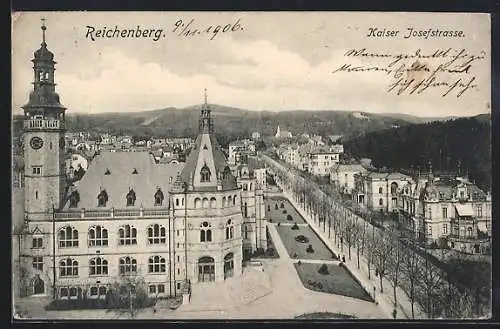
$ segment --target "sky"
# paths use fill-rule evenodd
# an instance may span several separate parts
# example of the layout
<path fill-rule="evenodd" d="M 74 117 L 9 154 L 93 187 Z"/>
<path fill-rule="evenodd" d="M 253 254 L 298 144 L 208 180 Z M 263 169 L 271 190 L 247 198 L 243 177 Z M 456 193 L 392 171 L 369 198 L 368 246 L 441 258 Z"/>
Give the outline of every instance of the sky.
<path fill-rule="evenodd" d="M 174 107 L 180 108 L 202 103 L 206 87 L 209 103 L 257 111 L 310 110 L 341 110 L 380 113 L 401 113 L 425 117 L 448 116 L 467 116 L 490 112 L 491 85 L 490 42 L 490 19 L 489 14 L 336 12 L 33 12 L 23 12 L 12 15 L 12 69 L 13 113 L 20 114 L 32 88 L 33 73 L 32 66 L 33 52 L 39 48 L 42 39 L 41 18 L 46 18 L 46 40 L 48 47 L 55 55 L 57 92 L 70 113 L 132 112 Z M 346 50 L 363 48 L 370 53 L 396 54 L 421 52 L 429 55 L 439 49 L 463 50 L 474 55 L 483 54 L 483 59 L 474 61 L 466 74 L 440 74 L 438 80 L 450 84 L 459 79 L 464 83 L 473 77 L 473 87 L 457 97 L 458 87 L 446 97 L 442 97 L 444 89 L 430 88 L 419 94 L 387 92 L 389 85 L 397 79 L 381 71 L 331 73 L 343 65 L 386 68 L 389 63 L 386 58 L 345 57 Z M 152 38 L 88 38 L 88 25 L 96 30 L 106 29 L 163 29 L 162 36 L 156 41 Z M 408 27 L 417 30 L 463 30 L 464 38 L 404 38 Z M 202 33 L 187 37 L 173 31 L 180 19 L 185 24 L 192 20 L 191 29 L 198 28 Z M 369 28 L 399 30 L 397 37 L 368 37 Z M 434 58 L 418 61 L 433 69 L 450 59 Z M 426 72 L 409 72 L 404 77 L 418 76 Z M 220 30 L 214 37 L 213 30 L 219 24 Z M 409 67 L 414 61 L 401 60 Z M 210 33 L 203 32 L 211 25 Z M 221 31 L 227 25 L 226 32 Z"/>

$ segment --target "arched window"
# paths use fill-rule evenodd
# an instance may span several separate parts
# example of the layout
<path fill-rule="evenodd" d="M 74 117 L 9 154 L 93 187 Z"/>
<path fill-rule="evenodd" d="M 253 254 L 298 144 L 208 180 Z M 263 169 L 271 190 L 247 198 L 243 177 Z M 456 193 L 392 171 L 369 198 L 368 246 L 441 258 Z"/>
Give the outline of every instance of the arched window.
<path fill-rule="evenodd" d="M 211 225 L 207 222 L 206 221 L 202 223 L 200 227 L 200 242 L 211 242 L 212 240 L 212 236 Z"/>
<path fill-rule="evenodd" d="M 60 277 L 77 276 L 78 276 L 78 261 L 75 260 L 70 258 L 60 260 L 59 265 L 59 273 Z"/>
<path fill-rule="evenodd" d="M 468 227 L 467 230 L 467 237 L 472 237 L 472 227 Z"/>
<path fill-rule="evenodd" d="M 379 206 L 382 206 L 383 204 L 383 200 L 381 197 L 379 200 Z"/>
<path fill-rule="evenodd" d="M 201 199 L 199 198 L 195 198 L 194 203 L 194 208 L 200 208 L 201 206 Z"/>
<path fill-rule="evenodd" d="M 248 189 L 248 185 L 247 184 L 243 184 L 243 191 L 247 191 Z"/>
<path fill-rule="evenodd" d="M 148 227 L 148 243 L 151 244 L 165 244 L 166 242 L 166 230 L 164 226 L 157 224 L 155 224 Z"/>
<path fill-rule="evenodd" d="M 379 194 L 382 194 L 383 192 L 383 188 L 381 187 L 379 187 Z"/>
<path fill-rule="evenodd" d="M 392 182 L 390 187 L 391 191 L 391 194 L 396 194 L 398 190 L 398 184 L 396 182 Z"/>
<path fill-rule="evenodd" d="M 225 195 L 222 199 L 222 207 L 225 207 L 226 205 L 226 199 Z"/>
<path fill-rule="evenodd" d="M 200 172 L 201 180 L 202 184 L 204 182 L 210 182 L 210 178 L 211 174 L 210 170 L 206 164 L 202 167 L 202 168 Z"/>
<path fill-rule="evenodd" d="M 108 195 L 105 189 L 103 189 L 99 194 L 97 197 L 98 201 L 98 207 L 106 207 L 106 204 L 108 200 Z"/>
<path fill-rule="evenodd" d="M 237 204 L 236 203 L 237 196 L 235 195 L 234 194 L 233 201 L 233 205 Z"/>
<path fill-rule="evenodd" d="M 89 275 L 108 275 L 108 261 L 101 257 L 95 257 L 97 258 L 92 258 L 89 262 Z"/>
<path fill-rule="evenodd" d="M 108 246 L 108 231 L 101 226 L 93 226 L 89 229 L 88 238 L 88 245 L 92 247 L 93 246 Z"/>
<path fill-rule="evenodd" d="M 94 298 L 93 299 L 98 298 L 102 298 L 104 299 L 106 297 L 107 289 L 105 286 L 99 286 L 101 287 L 93 286 L 91 287 L 90 288 L 90 298 Z"/>
<path fill-rule="evenodd" d="M 154 195 L 154 199 L 155 201 L 154 205 L 157 206 L 161 206 L 164 199 L 164 195 L 160 188 L 159 187 Z"/>
<path fill-rule="evenodd" d="M 209 202 L 208 198 L 203 198 L 202 203 L 202 207 L 206 209 L 207 208 L 209 208 Z"/>
<path fill-rule="evenodd" d="M 253 183 L 250 183 L 249 186 L 249 190 L 252 191 L 253 187 Z"/>
<path fill-rule="evenodd" d="M 136 198 L 135 191 L 133 189 L 129 189 L 131 190 L 127 193 L 126 198 L 127 203 L 125 204 L 128 206 L 134 206 L 135 200 L 136 202 Z"/>
<path fill-rule="evenodd" d="M 228 196 L 227 202 L 227 206 L 229 206 L 233 203 L 232 198 L 232 196 Z"/>
<path fill-rule="evenodd" d="M 137 229 L 127 224 L 119 229 L 119 245 L 133 245 L 137 244 Z"/>
<path fill-rule="evenodd" d="M 245 202 L 244 205 L 244 218 L 247 218 L 248 216 L 248 209 L 247 202 Z"/>
<path fill-rule="evenodd" d="M 126 275 L 130 274 L 137 273 L 137 263 L 136 259 L 135 259 L 128 256 L 120 258 L 119 263 L 119 271 L 120 275 Z"/>
<path fill-rule="evenodd" d="M 75 208 L 77 207 L 80 200 L 80 196 L 78 191 L 73 191 L 70 196 L 69 199 L 70 202 L 69 207 L 71 208 Z"/>
<path fill-rule="evenodd" d="M 161 273 L 166 272 L 166 265 L 165 258 L 164 258 L 160 256 L 153 256 L 149 258 L 148 263 L 148 269 L 149 273 Z"/>
<path fill-rule="evenodd" d="M 214 209 L 217 208 L 216 202 L 216 198 L 215 197 L 211 197 L 213 198 L 210 198 L 210 208 Z"/>
<path fill-rule="evenodd" d="M 231 219 L 229 219 L 226 224 L 225 232 L 226 238 L 226 240 L 233 239 L 234 237 L 234 225 Z"/>
<path fill-rule="evenodd" d="M 60 228 L 59 235 L 59 247 L 63 248 L 72 247 L 78 247 L 78 231 L 75 229 L 71 227 L 68 226 L 61 229 Z"/>
<path fill-rule="evenodd" d="M 203 257 L 198 260 L 198 281 L 201 282 L 215 281 L 215 263 L 214 258 L 207 256 Z"/>
<path fill-rule="evenodd" d="M 234 254 L 232 253 L 228 253 L 224 258 L 224 279 L 225 279 L 234 275 Z"/>

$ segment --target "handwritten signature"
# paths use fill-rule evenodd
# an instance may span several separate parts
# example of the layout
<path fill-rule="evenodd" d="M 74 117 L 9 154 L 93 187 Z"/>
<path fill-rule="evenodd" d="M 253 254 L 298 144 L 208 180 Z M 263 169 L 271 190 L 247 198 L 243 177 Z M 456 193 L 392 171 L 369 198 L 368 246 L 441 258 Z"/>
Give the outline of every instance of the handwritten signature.
<path fill-rule="evenodd" d="M 456 97 L 460 97 L 470 90 L 477 90 L 477 77 L 471 74 L 473 67 L 476 63 L 485 59 L 486 52 L 482 51 L 477 55 L 471 53 L 464 49 L 457 50 L 452 48 L 444 49 L 438 49 L 433 52 L 426 54 L 419 49 L 412 53 L 382 53 L 370 52 L 365 48 L 360 49 L 350 49 L 343 56 L 348 57 L 358 57 L 386 61 L 382 64 L 353 65 L 349 63 L 345 63 L 331 73 L 346 72 L 379 72 L 389 76 L 390 82 L 386 91 L 389 93 L 393 92 L 397 95 L 410 94 L 419 94 L 432 89 L 442 89 L 441 97 L 446 97 L 454 92 Z"/>

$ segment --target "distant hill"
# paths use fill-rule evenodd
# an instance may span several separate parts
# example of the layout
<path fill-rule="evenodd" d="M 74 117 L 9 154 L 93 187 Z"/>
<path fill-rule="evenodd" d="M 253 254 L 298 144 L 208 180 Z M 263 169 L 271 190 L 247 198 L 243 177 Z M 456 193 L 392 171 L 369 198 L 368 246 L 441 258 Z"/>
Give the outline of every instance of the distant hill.
<path fill-rule="evenodd" d="M 441 171 L 456 171 L 459 160 L 462 173 L 468 172 L 470 177 L 483 189 L 491 189 L 491 114 L 482 114 L 471 118 L 460 118 L 452 120 L 422 124 L 412 124 L 396 129 L 389 129 L 367 133 L 344 142 L 345 152 L 357 158 L 366 157 L 371 158 L 375 167 L 385 167 L 397 169 L 403 168 L 407 169 L 420 167 L 422 171 L 427 171 L 428 161 L 432 161 L 433 169 Z"/>
<path fill-rule="evenodd" d="M 417 122 L 423 118 L 403 115 L 375 114 L 362 112 L 334 111 L 325 110 L 319 111 L 301 110 L 274 112 L 258 112 L 212 104 L 211 106 L 217 132 L 232 137 L 247 137 L 252 131 L 258 131 L 263 135 L 274 135 L 278 124 L 284 130 L 288 130 L 295 134 L 303 133 L 324 135 L 339 134 L 351 137 L 373 131 L 390 128 L 396 125 L 401 126 L 411 123 Z M 171 107 L 167 108 L 140 112 L 122 113 L 83 114 L 67 112 L 67 127 L 69 131 L 91 130 L 97 132 L 106 132 L 139 135 L 164 136 L 193 136 L 197 133 L 199 111 L 201 104 L 180 109 Z M 19 132 L 19 120 L 23 116 L 14 116 L 14 130 Z"/>

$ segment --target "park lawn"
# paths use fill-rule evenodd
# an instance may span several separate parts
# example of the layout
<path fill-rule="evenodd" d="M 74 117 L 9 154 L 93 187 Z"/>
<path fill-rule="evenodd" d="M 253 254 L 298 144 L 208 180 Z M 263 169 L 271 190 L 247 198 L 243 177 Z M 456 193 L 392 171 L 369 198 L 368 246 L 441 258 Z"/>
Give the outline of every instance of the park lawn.
<path fill-rule="evenodd" d="M 368 301 L 373 302 L 372 298 L 349 272 L 349 271 L 342 266 L 334 264 L 327 264 L 329 274 L 324 275 L 317 272 L 322 265 L 323 264 L 311 263 L 306 263 L 302 262 L 301 264 L 295 263 L 294 265 L 305 288 L 316 291 L 351 297 Z M 317 285 L 313 285 L 314 282 L 322 284 L 320 289 Z"/>
<path fill-rule="evenodd" d="M 284 225 L 280 226 L 275 226 L 283 243 L 288 253 L 291 258 L 301 259 L 324 260 L 331 260 L 338 259 L 334 253 L 328 249 L 328 248 L 323 242 L 309 226 L 299 226 L 299 230 L 292 230 L 292 226 Z M 306 243 L 296 242 L 295 237 L 300 235 L 306 237 L 309 241 Z M 308 253 L 306 250 L 310 243 L 314 251 L 313 253 Z M 293 257 L 295 253 L 298 257 Z"/>
<path fill-rule="evenodd" d="M 302 217 L 288 200 L 284 198 L 276 197 L 271 198 L 267 198 L 264 200 L 265 206 L 266 218 L 270 219 L 274 223 L 288 223 L 292 224 L 295 223 L 302 224 L 306 223 Z M 292 220 L 287 220 L 287 215 L 292 215 Z M 274 209 L 276 204 L 278 205 L 278 210 Z M 281 208 L 281 204 L 282 202 L 285 208 Z M 283 213 L 283 210 L 286 210 L 286 213 Z"/>

